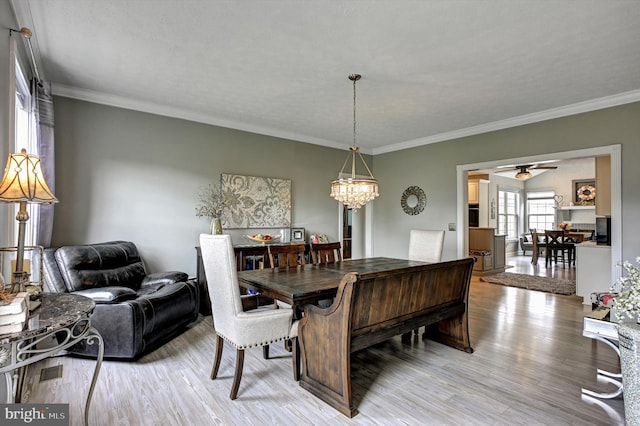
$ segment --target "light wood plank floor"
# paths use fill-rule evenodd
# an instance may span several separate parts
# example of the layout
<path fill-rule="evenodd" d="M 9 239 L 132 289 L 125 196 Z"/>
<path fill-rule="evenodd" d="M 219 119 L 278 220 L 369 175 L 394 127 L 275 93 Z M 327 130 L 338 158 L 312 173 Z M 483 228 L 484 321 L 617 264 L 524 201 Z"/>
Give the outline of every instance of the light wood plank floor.
<path fill-rule="evenodd" d="M 428 340 L 417 339 L 411 344 L 403 345 L 398 337 L 352 356 L 353 388 L 359 413 L 354 419 L 348 419 L 304 390 L 292 379 L 290 355 L 279 344 L 271 348 L 273 359 L 263 360 L 260 348 L 247 351 L 243 378 L 237 401 L 229 400 L 236 353 L 226 346 L 218 380 L 210 381 L 209 376 L 215 343 L 211 317 L 206 317 L 174 340 L 135 362 L 104 362 L 95 392 L 90 415 L 91 425 L 253 425 L 270 424 L 465 425 L 624 425 L 623 398 L 602 401 L 581 396 L 581 387 L 602 391 L 612 391 L 612 385 L 596 381 L 596 367 L 619 372 L 619 362 L 614 352 L 604 344 L 582 337 L 582 316 L 588 309 L 574 296 L 561 296 L 485 283 L 474 278 L 471 285 L 470 306 L 470 334 L 475 353 L 468 354 Z M 62 356 L 37 363 L 28 372 L 25 402 L 70 403 L 71 425 L 82 424 L 84 403 L 94 364 L 91 360 Z M 63 377 L 39 383 L 38 378 L 43 367 L 63 364 Z"/>

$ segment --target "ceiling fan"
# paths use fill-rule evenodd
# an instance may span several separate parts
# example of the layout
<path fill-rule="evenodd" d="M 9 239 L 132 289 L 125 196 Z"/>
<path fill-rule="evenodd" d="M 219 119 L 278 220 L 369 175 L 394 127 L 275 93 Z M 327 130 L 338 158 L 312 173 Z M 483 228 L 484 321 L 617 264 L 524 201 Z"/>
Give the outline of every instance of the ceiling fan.
<path fill-rule="evenodd" d="M 533 176 L 528 169 L 534 170 L 535 169 L 557 169 L 557 166 L 550 166 L 534 164 L 530 164 L 526 165 L 518 165 L 512 170 L 518 170 L 515 176 L 516 179 L 525 180 L 530 178 Z"/>
<path fill-rule="evenodd" d="M 557 166 L 545 165 L 543 162 L 538 164 L 513 165 L 504 166 L 500 166 L 497 168 L 504 170 L 516 170 L 518 171 L 515 176 L 516 179 L 525 180 L 530 178 L 534 175 L 528 170 L 543 169 L 557 169 Z"/>

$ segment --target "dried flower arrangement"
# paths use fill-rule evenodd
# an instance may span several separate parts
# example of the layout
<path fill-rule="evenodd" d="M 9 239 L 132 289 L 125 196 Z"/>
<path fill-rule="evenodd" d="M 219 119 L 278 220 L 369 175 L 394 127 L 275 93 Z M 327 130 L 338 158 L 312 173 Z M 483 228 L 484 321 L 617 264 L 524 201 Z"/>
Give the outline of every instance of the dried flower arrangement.
<path fill-rule="evenodd" d="M 220 184 L 221 183 L 215 182 L 201 188 L 198 194 L 199 203 L 196 209 L 196 216 L 199 217 L 216 218 L 220 219 L 227 204 Z"/>

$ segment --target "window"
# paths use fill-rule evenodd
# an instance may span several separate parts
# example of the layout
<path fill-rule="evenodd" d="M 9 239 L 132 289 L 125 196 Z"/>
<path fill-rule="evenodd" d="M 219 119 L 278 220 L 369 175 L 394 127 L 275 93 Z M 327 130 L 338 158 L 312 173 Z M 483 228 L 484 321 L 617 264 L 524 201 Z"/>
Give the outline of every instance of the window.
<path fill-rule="evenodd" d="M 517 191 L 502 190 L 498 190 L 498 233 L 505 235 L 507 239 L 518 239 L 518 219 L 519 195 Z"/>
<path fill-rule="evenodd" d="M 528 229 L 544 230 L 549 229 L 554 229 L 555 213 L 555 203 L 553 197 L 555 192 L 551 191 L 533 191 L 527 193 L 527 203 Z"/>
<path fill-rule="evenodd" d="M 17 58 L 15 61 L 15 133 L 14 146 L 10 148 L 12 152 L 19 152 L 23 147 L 30 154 L 39 155 L 36 137 L 35 120 L 31 95 L 28 81 Z M 29 215 L 29 219 L 26 224 L 25 235 L 25 245 L 34 245 L 36 238 L 36 232 L 39 216 L 39 204 L 27 204 L 27 211 Z M 18 209 L 18 204 L 15 204 L 15 211 L 12 218 L 13 224 L 15 227 L 13 241 L 17 236 L 17 221 L 14 219 Z"/>

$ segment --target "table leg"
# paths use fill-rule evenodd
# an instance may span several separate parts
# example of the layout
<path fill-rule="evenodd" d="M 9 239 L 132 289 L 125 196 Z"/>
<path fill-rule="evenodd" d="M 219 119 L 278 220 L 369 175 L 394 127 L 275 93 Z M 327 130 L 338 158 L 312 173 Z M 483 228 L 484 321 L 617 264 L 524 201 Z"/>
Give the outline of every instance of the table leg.
<path fill-rule="evenodd" d="M 598 398 L 609 399 L 617 397 L 623 393 L 623 385 L 621 381 L 616 379 L 621 379 L 622 375 L 621 373 L 613 373 L 601 369 L 597 369 L 598 379 L 604 381 L 611 383 L 618 387 L 615 391 L 608 393 L 599 393 L 583 388 L 582 389 L 582 393 L 586 395 Z M 617 353 L 618 357 L 620 356 L 620 350 L 616 344 L 605 338 L 598 336 L 591 337 L 606 344 L 610 347 Z"/>
<path fill-rule="evenodd" d="M 14 399 L 13 390 L 13 372 L 9 371 L 4 373 L 6 391 L 5 399 L 4 403 L 9 404 L 15 403 Z"/>
<path fill-rule="evenodd" d="M 84 422 L 85 426 L 89 425 L 88 418 L 89 420 L 89 413 L 90 405 L 92 397 L 97 381 L 98 376 L 101 366 L 103 358 L 104 351 L 104 347 L 103 340 L 100 334 L 92 326 L 85 337 L 87 344 L 91 345 L 97 342 L 98 346 L 98 352 L 92 380 L 88 393 L 85 408 Z"/>

